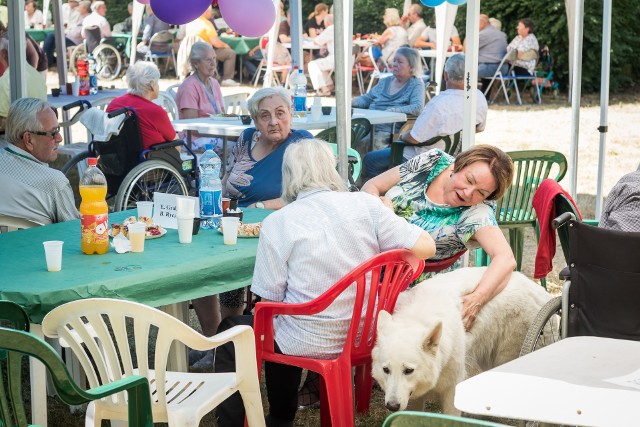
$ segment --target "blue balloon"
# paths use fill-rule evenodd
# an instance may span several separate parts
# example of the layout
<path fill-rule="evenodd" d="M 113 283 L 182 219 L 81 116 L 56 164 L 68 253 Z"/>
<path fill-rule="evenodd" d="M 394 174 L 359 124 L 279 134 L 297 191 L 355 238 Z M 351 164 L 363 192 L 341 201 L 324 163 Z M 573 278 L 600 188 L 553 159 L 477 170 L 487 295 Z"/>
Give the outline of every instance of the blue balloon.
<path fill-rule="evenodd" d="M 467 0 L 447 0 L 448 2 L 449 3 L 453 5 L 460 5 L 465 4 Z"/>
<path fill-rule="evenodd" d="M 428 7 L 434 7 L 444 3 L 445 0 L 420 0 L 422 4 L 423 4 Z"/>

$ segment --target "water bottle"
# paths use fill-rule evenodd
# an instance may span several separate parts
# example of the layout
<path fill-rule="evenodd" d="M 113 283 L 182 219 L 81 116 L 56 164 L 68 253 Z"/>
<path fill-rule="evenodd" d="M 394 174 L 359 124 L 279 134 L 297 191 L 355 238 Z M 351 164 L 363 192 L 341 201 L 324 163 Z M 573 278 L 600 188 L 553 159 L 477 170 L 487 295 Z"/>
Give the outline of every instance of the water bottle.
<path fill-rule="evenodd" d="M 79 190 L 82 200 L 79 210 L 81 215 L 81 248 L 83 253 L 88 254 L 103 254 L 107 252 L 109 247 L 108 232 L 108 206 L 106 201 L 107 187 L 107 182 L 105 177 L 101 170 L 97 167 L 97 158 L 88 158 L 88 167 L 83 174 L 80 180 Z"/>
<path fill-rule="evenodd" d="M 96 74 L 97 67 L 97 63 L 93 55 L 94 54 L 90 54 L 88 58 L 89 84 L 90 82 L 90 94 L 97 94 L 98 90 L 97 73 Z"/>
<path fill-rule="evenodd" d="M 201 157 L 199 162 L 200 180 L 200 189 L 199 187 L 201 228 L 208 229 L 218 228 L 222 214 L 221 185 L 220 175 L 221 163 L 220 159 L 213 149 L 213 144 L 205 144 L 205 151 Z"/>
<path fill-rule="evenodd" d="M 293 91 L 294 103 L 293 102 L 294 110 L 294 114 L 298 117 L 305 117 L 306 115 L 307 84 L 307 80 L 303 69 L 299 69 L 298 73 L 293 82 L 294 87 Z"/>

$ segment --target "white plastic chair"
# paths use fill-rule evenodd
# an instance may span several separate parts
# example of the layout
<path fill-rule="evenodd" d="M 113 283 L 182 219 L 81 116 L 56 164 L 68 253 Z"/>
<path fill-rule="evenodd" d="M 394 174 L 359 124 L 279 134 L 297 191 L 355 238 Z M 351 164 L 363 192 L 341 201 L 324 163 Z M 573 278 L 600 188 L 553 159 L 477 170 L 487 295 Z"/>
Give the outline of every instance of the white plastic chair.
<path fill-rule="evenodd" d="M 0 233 L 6 232 L 10 232 L 29 228 L 41 226 L 42 224 L 31 220 L 12 216 L 0 214 Z"/>
<path fill-rule="evenodd" d="M 374 79 L 380 79 L 394 75 L 392 73 L 387 71 L 389 67 L 385 65 L 385 70 L 380 70 L 377 63 L 373 56 L 373 44 L 368 49 L 368 53 L 374 68 L 369 77 L 370 81 L 367 89 L 367 93 L 372 89 Z M 381 60 L 386 64 L 385 59 Z"/>
<path fill-rule="evenodd" d="M 153 102 L 158 105 L 162 107 L 168 114 L 172 120 L 178 119 L 178 108 L 176 102 L 173 97 L 169 94 L 165 92 L 160 92 L 158 97 Z"/>
<path fill-rule="evenodd" d="M 174 427 L 197 427 L 202 417 L 238 390 L 242 396 L 249 426 L 265 426 L 257 372 L 256 355 L 253 330 L 247 326 L 237 326 L 212 337 L 205 337 L 177 319 L 159 310 L 138 303 L 122 300 L 95 298 L 74 301 L 60 306 L 48 313 L 43 320 L 42 327 L 45 336 L 59 339 L 62 346 L 70 347 L 79 360 L 91 388 L 133 375 L 143 375 L 149 379 L 154 423 L 165 422 Z M 167 372 L 166 368 L 170 347 L 175 340 L 197 350 L 209 350 L 232 341 L 236 350 L 236 373 L 195 373 Z M 100 426 L 102 419 L 127 420 L 127 407 L 124 393 L 120 393 L 115 397 L 92 402 L 87 409 L 86 426 Z M 156 335 L 155 347 L 150 350 L 150 335 Z M 151 355 L 152 366 L 148 363 Z"/>
<path fill-rule="evenodd" d="M 181 84 L 179 82 L 178 84 L 174 84 L 166 88 L 166 89 L 164 92 L 170 95 L 173 99 L 173 100 L 177 102 L 177 91 Z"/>
<path fill-rule="evenodd" d="M 223 103 L 225 107 L 225 112 L 228 114 L 249 114 L 247 103 L 247 100 L 250 94 L 248 93 L 237 93 L 223 96 Z"/>

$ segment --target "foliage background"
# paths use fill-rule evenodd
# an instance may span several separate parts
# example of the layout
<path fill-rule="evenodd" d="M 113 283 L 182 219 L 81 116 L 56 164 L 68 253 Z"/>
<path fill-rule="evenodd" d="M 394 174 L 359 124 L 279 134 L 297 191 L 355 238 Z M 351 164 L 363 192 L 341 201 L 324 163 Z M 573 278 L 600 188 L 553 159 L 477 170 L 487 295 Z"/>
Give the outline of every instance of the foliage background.
<path fill-rule="evenodd" d="M 535 23 L 535 33 L 541 45 L 547 44 L 555 61 L 555 76 L 564 91 L 567 87 L 569 72 L 568 43 L 568 29 L 564 1 L 552 0 L 481 0 L 482 12 L 501 20 L 508 39 L 512 40 L 516 34 L 517 19 L 528 17 Z M 613 5 L 612 29 L 611 70 L 610 86 L 613 92 L 622 91 L 634 86 L 640 75 L 640 56 L 636 53 L 640 48 L 640 33 L 637 26 L 640 21 L 640 6 L 637 0 L 614 0 Z M 582 81 L 582 91 L 587 92 L 598 92 L 600 85 L 601 49 L 602 31 L 602 1 L 586 0 L 585 5 Z M 404 0 L 354 0 L 354 33 L 384 32 L 382 20 L 385 8 L 390 7 L 402 8 Z M 112 25 L 122 21 L 128 16 L 127 9 L 128 0 L 107 0 L 107 18 Z M 466 6 L 460 6 L 456 18 L 455 25 L 464 38 L 466 22 Z M 314 6 L 321 0 L 302 0 L 304 20 L 312 12 Z M 433 9 L 425 7 L 425 22 L 429 23 L 434 21 Z M 289 0 L 285 0 L 285 8 L 289 8 Z M 324 0 L 329 4 L 333 2 Z M 6 4 L 6 0 L 0 2 Z"/>

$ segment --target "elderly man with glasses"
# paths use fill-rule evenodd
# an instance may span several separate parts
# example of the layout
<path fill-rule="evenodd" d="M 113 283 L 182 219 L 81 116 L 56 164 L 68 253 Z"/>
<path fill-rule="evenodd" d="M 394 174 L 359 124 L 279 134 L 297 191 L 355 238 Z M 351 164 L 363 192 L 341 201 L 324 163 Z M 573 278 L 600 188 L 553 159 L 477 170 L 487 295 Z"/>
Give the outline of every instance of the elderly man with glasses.
<path fill-rule="evenodd" d="M 34 98 L 21 98 L 11 104 L 6 121 L 6 137 L 8 145 L 0 150 L 0 214 L 28 219 L 43 224 L 62 222 L 80 217 L 75 205 L 73 193 L 69 182 L 62 172 L 49 167 L 48 163 L 53 162 L 57 157 L 58 144 L 62 141 L 58 120 L 51 106 L 45 101 Z"/>

